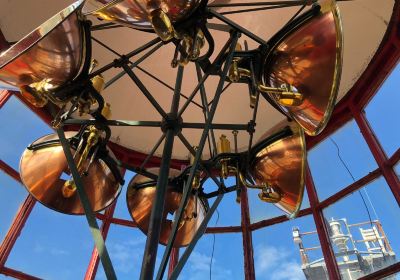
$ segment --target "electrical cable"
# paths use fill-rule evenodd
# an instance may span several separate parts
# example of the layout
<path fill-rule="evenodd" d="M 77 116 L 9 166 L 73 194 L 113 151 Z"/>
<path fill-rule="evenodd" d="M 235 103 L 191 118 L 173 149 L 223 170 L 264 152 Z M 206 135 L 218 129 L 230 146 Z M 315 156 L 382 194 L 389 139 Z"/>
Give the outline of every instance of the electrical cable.
<path fill-rule="evenodd" d="M 342 164 L 344 166 L 348 173 L 351 177 L 354 183 L 356 181 L 355 178 L 347 165 L 342 158 L 340 153 L 340 149 L 338 145 L 335 140 L 331 137 L 329 137 L 330 141 L 336 146 L 337 152 L 338 157 Z M 369 221 L 372 228 L 373 226 L 372 220 L 369 209 L 367 205 L 364 197 L 360 190 L 358 190 L 358 192 L 360 195 L 364 205 L 369 218 Z M 372 206 L 372 202 L 370 200 L 370 202 Z M 375 214 L 377 213 L 374 210 Z"/>
<path fill-rule="evenodd" d="M 209 278 L 211 280 L 212 278 L 212 266 L 214 253 L 215 245 L 215 239 L 216 241 L 215 232 L 213 235 L 213 240 L 212 251 L 210 261 Z M 220 217 L 218 209 L 216 210 L 217 216 L 217 220 L 216 218 L 215 226 L 216 226 L 219 220 L 219 216 Z"/>

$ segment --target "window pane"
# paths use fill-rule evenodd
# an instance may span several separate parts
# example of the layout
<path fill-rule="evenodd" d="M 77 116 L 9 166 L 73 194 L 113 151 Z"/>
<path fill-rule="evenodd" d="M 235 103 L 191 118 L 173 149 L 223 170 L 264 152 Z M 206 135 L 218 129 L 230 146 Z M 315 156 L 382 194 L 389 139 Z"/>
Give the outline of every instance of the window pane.
<path fill-rule="evenodd" d="M 210 221 L 209 224 L 210 227 L 217 226 L 239 226 L 241 223 L 241 210 L 240 205 L 236 201 L 236 196 L 237 198 L 236 192 L 231 192 L 226 194 L 225 194 L 216 211 Z M 218 187 L 215 184 L 211 179 L 208 179 L 203 186 L 206 192 L 216 191 Z M 228 187 L 236 185 L 234 177 L 230 177 L 225 181 L 225 185 Z M 208 199 L 209 207 L 211 207 L 216 198 Z"/>
<path fill-rule="evenodd" d="M 398 163 L 395 167 L 395 171 L 398 177 L 400 178 L 400 163 Z"/>
<path fill-rule="evenodd" d="M 250 210 L 250 215 L 251 223 L 255 223 L 264 220 L 284 215 L 287 214 L 271 203 L 267 203 L 261 200 L 258 196 L 260 191 L 252 189 L 248 189 L 249 206 Z M 307 191 L 304 189 L 303 201 L 300 209 L 305 209 L 310 207 Z"/>
<path fill-rule="evenodd" d="M 0 241 L 2 241 L 11 225 L 16 214 L 20 206 L 24 201 L 28 194 L 24 187 L 13 179 L 4 173 L 0 171 L 0 202 L 1 206 L 0 217 Z"/>
<path fill-rule="evenodd" d="M 126 198 L 126 195 L 127 187 L 129 183 L 135 174 L 134 172 L 128 171 L 127 171 L 124 178 L 125 182 L 124 186 L 123 186 L 119 196 L 114 214 L 114 217 L 122 219 L 131 220 L 132 220 L 132 218 L 128 210 Z"/>
<path fill-rule="evenodd" d="M 400 239 L 397 237 L 400 230 L 400 209 L 384 179 L 380 178 L 362 189 L 348 196 L 324 210 L 324 215 L 331 229 L 331 239 L 336 255 L 337 260 L 343 274 L 350 274 L 357 278 L 390 265 L 396 262 L 396 255 L 400 253 Z"/>
<path fill-rule="evenodd" d="M 211 270 L 211 279 L 216 280 L 226 280 L 224 279 L 240 280 L 244 279 L 244 270 L 243 255 L 242 238 L 242 234 L 215 234 L 215 243 L 213 234 L 205 234 L 200 240 L 188 260 L 178 279 L 202 280 L 206 279 L 210 279 L 210 268 Z M 182 248 L 179 253 L 183 254 L 184 248 Z"/>
<path fill-rule="evenodd" d="M 292 220 L 254 231 L 253 236 L 254 251 L 256 278 L 269 280 L 276 279 L 284 280 L 291 279 L 315 279 L 322 280 L 327 279 L 326 266 L 322 254 L 318 237 L 315 231 L 315 225 L 311 216 L 304 217 Z M 293 239 L 297 228 L 300 234 L 299 238 Z M 299 248 L 306 248 L 302 252 Z M 311 278 L 306 278 L 307 274 Z"/>
<path fill-rule="evenodd" d="M 30 216 L 21 235 L 17 241 L 5 266 L 45 279 L 81 279 L 85 276 L 86 269 L 90 259 L 94 243 L 86 219 L 81 216 L 72 216 L 61 214 L 44 207 L 39 203 L 37 203 Z"/>
<path fill-rule="evenodd" d="M 139 279 L 146 237 L 139 229 L 116 225 L 111 225 L 108 236 L 106 240 L 106 245 L 118 279 Z M 103 268 L 99 265 L 99 271 L 95 279 L 106 279 Z M 159 247 L 160 252 L 161 247 Z"/>
<path fill-rule="evenodd" d="M 399 122 L 398 108 L 398 104 L 400 104 L 400 96 L 397 91 L 398 86 L 398 82 L 400 78 L 400 68 L 398 65 L 384 83 L 377 94 L 372 99 L 365 109 L 366 116 L 375 134 L 388 156 L 392 155 L 399 147 L 400 139 L 400 133 L 396 133 L 397 129 L 392 124 Z"/>
<path fill-rule="evenodd" d="M 0 158 L 15 169 L 18 170 L 20 158 L 24 150 L 30 143 L 44 135 L 53 133 L 49 126 L 48 126 L 14 96 L 12 96 L 6 104 L 2 108 L 0 111 L 0 119 L 5 120 L 0 123 L 0 129 L 1 133 L 0 142 Z"/>
<path fill-rule="evenodd" d="M 314 148 L 308 154 L 308 161 L 320 201 L 336 193 L 340 190 L 354 182 L 347 169 L 347 167 L 356 181 L 378 167 L 365 141 L 362 136 L 356 123 L 352 120 Z"/>

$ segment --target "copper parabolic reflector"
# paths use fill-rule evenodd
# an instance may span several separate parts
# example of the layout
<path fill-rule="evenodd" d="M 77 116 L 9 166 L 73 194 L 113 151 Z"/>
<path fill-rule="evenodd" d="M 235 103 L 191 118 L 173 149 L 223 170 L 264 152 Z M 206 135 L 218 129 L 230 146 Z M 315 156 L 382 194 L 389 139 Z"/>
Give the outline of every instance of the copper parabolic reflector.
<path fill-rule="evenodd" d="M 79 17 L 80 10 L 82 6 L 83 0 L 76 2 L 63 10 L 51 18 L 4 52 L 0 53 L 0 80 L 13 86 L 19 87 L 43 81 L 48 83 L 49 89 L 56 88 L 71 80 L 78 75 L 83 62 L 84 42 L 84 32 Z"/>
<path fill-rule="evenodd" d="M 300 208 L 304 191 L 304 181 L 306 161 L 306 148 L 303 130 L 295 124 L 277 133 L 273 130 L 266 134 L 274 138 L 279 137 L 273 143 L 263 147 L 263 141 L 256 145 L 254 151 L 255 155 L 250 168 L 253 177 L 258 185 L 266 184 L 275 188 L 279 191 L 282 196 L 280 201 L 275 205 L 287 213 L 291 217 L 295 217 Z"/>
<path fill-rule="evenodd" d="M 127 201 L 128 209 L 133 219 L 137 224 L 143 233 L 147 235 L 151 212 L 156 193 L 156 182 L 148 178 L 141 175 L 136 175 L 131 181 L 128 186 L 127 195 Z M 192 195 L 189 199 L 181 224 L 178 230 L 175 242 L 173 247 L 183 247 L 189 244 L 204 218 L 208 207 L 206 202 Z M 161 224 L 160 243 L 166 246 L 172 227 L 173 219 L 172 215 L 178 210 L 182 195 L 182 192 L 169 185 L 167 192 L 165 202 L 163 218 Z M 170 177 L 179 174 L 179 170 L 171 170 Z M 150 172 L 157 174 L 159 169 L 150 169 Z"/>
<path fill-rule="evenodd" d="M 285 84 L 291 85 L 304 96 L 304 102 L 298 106 L 286 107 L 278 104 L 283 110 L 287 112 L 304 128 L 306 133 L 310 135 L 316 135 L 321 132 L 327 123 L 334 107 L 339 87 L 342 68 L 342 51 L 343 47 L 342 36 L 342 27 L 339 12 L 334 1 L 329 1 L 317 16 L 303 16 L 281 31 L 271 39 L 272 50 L 267 56 L 265 63 L 265 69 L 262 77 L 265 84 L 278 88 Z"/>
<path fill-rule="evenodd" d="M 87 0 L 83 10 L 84 14 L 92 14 L 106 20 L 114 21 L 128 26 L 140 29 L 151 29 L 152 26 L 149 20 L 149 16 L 152 11 L 161 8 L 168 16 L 172 22 L 176 22 L 188 16 L 199 4 L 202 0 L 170 0 L 166 1 L 154 0 Z"/>
<path fill-rule="evenodd" d="M 33 151 L 26 148 L 21 158 L 20 165 L 20 173 L 23 183 L 31 195 L 40 202 L 51 209 L 67 214 L 75 214 L 80 215 L 84 213 L 77 191 L 71 198 L 65 198 L 62 193 L 62 188 L 65 182 L 70 179 L 70 173 L 62 147 L 59 142 L 49 147 L 43 147 Z M 89 168 L 87 176 L 82 176 L 83 183 L 93 211 L 97 212 L 102 210 L 109 206 L 116 199 L 120 192 L 121 188 L 108 166 L 101 160 L 94 160 Z M 42 143 L 46 141 L 58 139 L 58 135 L 53 134 L 42 137 L 32 144 Z M 71 138 L 75 133 L 66 133 L 67 138 Z"/>

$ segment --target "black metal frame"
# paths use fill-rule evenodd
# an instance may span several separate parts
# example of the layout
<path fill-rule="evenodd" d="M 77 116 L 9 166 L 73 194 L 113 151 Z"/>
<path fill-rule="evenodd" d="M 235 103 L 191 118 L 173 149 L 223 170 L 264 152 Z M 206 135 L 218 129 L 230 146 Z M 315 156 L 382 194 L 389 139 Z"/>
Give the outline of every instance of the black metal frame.
<path fill-rule="evenodd" d="M 119 57 L 116 60 L 87 75 L 86 81 L 112 68 L 118 67 L 124 69 L 105 85 L 108 87 L 123 76 L 127 74 L 162 117 L 161 121 L 106 120 L 100 116 L 93 114 L 94 119 L 88 120 L 70 118 L 71 110 L 61 118 L 57 131 L 67 159 L 68 164 L 74 179 L 101 261 L 108 279 L 116 279 L 115 273 L 89 201 L 85 192 L 83 184 L 70 150 L 68 141 L 65 137 L 63 126 L 70 125 L 89 126 L 87 125 L 141 127 L 161 127 L 163 134 L 139 168 L 116 162 L 120 166 L 153 179 L 157 181 L 156 199 L 153 205 L 143 260 L 140 279 L 153 279 L 155 264 L 159 242 L 161 222 L 166 191 L 169 180 L 169 172 L 174 140 L 176 135 L 194 156 L 194 160 L 188 171 L 181 201 L 157 275 L 156 279 L 163 278 L 176 236 L 180 221 L 192 190 L 192 183 L 198 170 L 202 170 L 217 184 L 218 190 L 202 195 L 206 198 L 218 196 L 216 200 L 208 212 L 200 227 L 181 258 L 172 274 L 170 279 L 176 279 L 197 243 L 205 231 L 208 223 L 223 197 L 224 193 L 240 190 L 240 183 L 227 188 L 224 183 L 213 176 L 210 165 L 200 159 L 207 141 L 211 156 L 216 156 L 216 142 L 213 129 L 237 131 L 246 131 L 250 136 L 247 158 L 250 158 L 250 152 L 252 148 L 253 136 L 258 106 L 259 93 L 252 119 L 248 124 L 214 124 L 213 120 L 221 96 L 231 83 L 226 84 L 228 72 L 235 53 L 235 48 L 239 38 L 243 34 L 258 43 L 263 48 L 268 48 L 268 43 L 251 32 L 243 28 L 212 8 L 221 7 L 244 7 L 262 6 L 255 9 L 246 9 L 234 12 L 244 12 L 296 6 L 301 6 L 300 10 L 291 18 L 290 22 L 299 15 L 304 8 L 310 1 L 304 0 L 300 1 L 291 1 L 247 3 L 211 5 L 204 7 L 204 12 L 199 15 L 203 17 L 202 28 L 208 33 L 207 25 L 213 28 L 221 28 L 230 32 L 230 37 L 219 53 L 216 59 L 212 63 L 208 60 L 211 53 L 196 62 L 198 84 L 189 96 L 180 93 L 184 70 L 181 65 L 178 69 L 175 87 L 170 86 L 140 67 L 140 63 L 153 54 L 166 43 L 156 38 L 127 54 L 122 55 L 115 51 L 99 40 L 92 38 L 96 42 Z M 166 113 L 134 72 L 135 67 L 168 88 L 174 91 L 170 112 Z M 181 116 L 191 103 L 202 109 L 204 116 L 204 123 L 184 123 Z M 144 167 L 160 146 L 164 142 L 163 156 L 158 177 L 147 171 Z M 182 133 L 182 128 L 202 129 L 203 131 L 197 150 L 193 149 Z M 220 78 L 213 101 L 208 102 L 204 85 L 210 75 L 216 75 Z M 106 23 L 91 27 L 92 31 L 121 27 L 119 25 Z M 221 26 L 207 24 L 206 19 L 214 17 L 226 24 Z M 134 62 L 129 59 L 147 50 L 145 54 Z M 192 100 L 200 92 L 202 105 Z M 179 110 L 180 97 L 184 97 L 186 100 Z M 209 49 L 214 50 L 213 44 Z M 253 84 L 257 78 L 253 77 Z M 250 63 L 251 68 L 255 66 Z"/>

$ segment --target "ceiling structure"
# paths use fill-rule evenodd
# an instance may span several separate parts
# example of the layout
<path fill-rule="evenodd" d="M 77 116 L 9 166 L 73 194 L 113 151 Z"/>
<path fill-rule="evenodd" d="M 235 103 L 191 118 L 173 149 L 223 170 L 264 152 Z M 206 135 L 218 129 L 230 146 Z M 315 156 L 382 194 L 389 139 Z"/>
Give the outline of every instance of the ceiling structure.
<path fill-rule="evenodd" d="M 338 2 L 343 22 L 344 42 L 344 52 L 343 69 L 338 101 L 340 101 L 354 84 L 366 68 L 381 42 L 387 28 L 393 9 L 394 1 L 390 0 L 379 1 L 364 0 Z M 12 42 L 17 41 L 53 15 L 75 1 L 7 1 L 1 0 L 2 9 L 0 13 L 0 27 L 7 41 Z M 126 75 L 102 92 L 105 100 L 111 104 L 113 119 L 151 121 L 161 121 L 161 117 L 143 95 L 139 94 L 136 86 Z M 136 69 L 135 72 L 153 95 L 165 111 L 169 110 L 172 98 L 173 91 L 156 81 L 141 70 L 147 71 L 172 87 L 174 87 L 177 70 L 170 67 L 175 47 L 170 43 L 159 48 L 155 53 L 140 64 L 141 69 Z M 226 15 L 232 20 L 251 31 L 266 41 L 279 30 L 293 15 L 299 9 L 295 7 L 255 12 L 248 14 Z M 253 111 L 249 106 L 250 101 L 246 84 L 233 84 L 223 94 L 214 119 L 214 123 L 229 123 L 246 124 L 251 120 Z M 107 30 L 94 31 L 92 36 L 121 54 L 125 54 L 155 38 L 155 34 L 124 27 Z M 139 128 L 113 127 L 111 141 L 132 150 L 146 154 L 152 149 L 162 134 L 160 128 Z M 255 141 L 277 124 L 285 121 L 286 117 L 269 105 L 265 100 L 261 98 L 256 123 Z M 186 96 L 190 95 L 198 81 L 194 64 L 192 63 L 185 67 L 182 91 Z M 199 94 L 194 100 L 197 104 L 191 103 L 182 117 L 185 122 L 204 122 Z M 114 60 L 117 56 L 93 41 L 93 58 L 99 61 L 99 67 Z M 188 156 L 187 148 L 179 141 L 174 142 L 173 159 L 187 160 Z M 229 36 L 229 32 L 211 30 L 216 42 L 216 53 L 220 50 Z M 209 103 L 214 96 L 218 78 L 211 76 L 206 83 L 206 90 Z M 194 145 L 199 142 L 201 130 L 183 129 L 183 135 Z M 238 136 L 239 150 L 246 150 L 250 135 L 241 131 Z M 256 43 L 243 35 L 239 41 L 243 46 L 246 40 L 250 49 L 257 48 Z M 119 73 L 122 69 L 112 69 L 104 74 L 106 82 Z M 216 137 L 222 134 L 227 134 L 229 139 L 234 139 L 229 131 L 214 130 Z M 209 150 L 205 148 L 203 158 L 209 158 Z M 162 144 L 154 155 L 161 156 Z M 99 23 L 97 19 L 91 18 L 95 25 Z M 211 23 L 222 24 L 214 18 Z M 31 10 L 41 11 L 30 15 Z M 138 56 L 130 60 L 135 62 Z M 222 11 L 229 11 L 228 7 Z"/>

